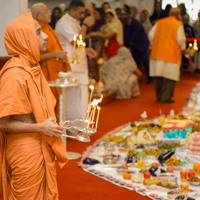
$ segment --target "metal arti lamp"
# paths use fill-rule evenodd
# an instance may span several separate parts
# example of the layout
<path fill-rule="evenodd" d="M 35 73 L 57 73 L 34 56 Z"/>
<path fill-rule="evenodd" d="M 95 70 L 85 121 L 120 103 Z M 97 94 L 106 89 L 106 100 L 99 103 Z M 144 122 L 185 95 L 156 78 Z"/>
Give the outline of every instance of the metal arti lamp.
<path fill-rule="evenodd" d="M 197 41 L 195 38 L 193 44 L 191 43 L 189 43 L 189 45 L 187 49 L 186 50 L 185 56 L 188 58 L 191 56 L 191 58 L 198 49 L 197 42 Z"/>
<path fill-rule="evenodd" d="M 80 61 L 83 55 L 86 44 L 87 43 L 83 42 L 81 33 L 80 35 L 77 36 L 79 37 L 74 36 L 73 45 L 73 49 L 71 57 L 70 55 L 67 55 L 67 57 L 71 60 L 69 61 L 73 64 L 79 64 L 79 59 Z M 59 60 L 59 58 L 58 58 L 55 60 Z M 66 62 L 65 60 L 62 62 Z"/>
<path fill-rule="evenodd" d="M 103 95 L 102 95 L 100 99 L 94 99 L 92 102 L 92 96 L 94 88 L 93 86 L 89 86 L 89 87 L 91 91 L 90 96 L 89 103 L 85 119 L 77 119 L 73 121 L 69 120 L 65 121 L 66 116 L 65 89 L 69 87 L 78 87 L 79 83 L 74 79 L 70 79 L 69 76 L 73 73 L 71 72 L 66 73 L 62 72 L 59 72 L 58 76 L 60 77 L 56 81 L 50 82 L 49 81 L 49 85 L 52 87 L 58 87 L 60 88 L 59 105 L 59 116 L 60 120 L 59 124 L 65 128 L 65 130 L 72 129 L 72 128 L 78 131 L 77 135 L 75 136 L 67 135 L 66 132 L 61 135 L 63 141 L 66 148 L 66 139 L 63 138 L 66 137 L 78 140 L 82 142 L 90 142 L 90 135 L 96 132 L 99 118 L 100 111 L 100 107 L 97 105 L 102 101 Z M 79 159 L 81 156 L 81 154 L 72 152 L 67 152 L 69 161 L 70 160 Z"/>
<path fill-rule="evenodd" d="M 78 37 L 74 36 L 73 48 L 72 55 L 68 57 L 72 60 L 71 63 L 75 64 L 79 64 L 79 58 L 80 60 L 82 56 L 86 45 L 84 41 L 83 43 L 82 37 L 81 33 Z"/>
<path fill-rule="evenodd" d="M 65 89 L 69 87 L 78 87 L 79 85 L 79 83 L 74 79 L 69 79 L 69 76 L 73 73 L 71 72 L 66 73 L 62 72 L 59 72 L 58 77 L 60 78 L 54 81 L 50 82 L 49 81 L 49 86 L 52 87 L 57 87 L 60 89 L 59 100 L 59 122 L 60 124 L 64 122 L 66 119 L 66 111 L 65 94 L 66 90 Z M 68 156 L 68 159 L 71 160 L 80 158 L 82 156 L 78 153 L 71 152 L 67 152 Z M 64 144 L 66 148 L 66 142 L 67 142 L 65 137 L 61 136 Z M 66 135 L 66 133 L 65 134 L 62 135 Z M 66 129 L 64 130 L 66 131 Z"/>

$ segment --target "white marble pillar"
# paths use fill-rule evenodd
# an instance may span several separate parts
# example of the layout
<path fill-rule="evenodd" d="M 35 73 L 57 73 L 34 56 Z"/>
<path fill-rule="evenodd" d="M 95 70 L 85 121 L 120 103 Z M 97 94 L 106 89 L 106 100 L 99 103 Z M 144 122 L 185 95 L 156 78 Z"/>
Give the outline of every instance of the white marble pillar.
<path fill-rule="evenodd" d="M 0 9 L 1 7 L 0 16 L 0 56 L 7 56 L 7 53 L 4 44 L 4 37 L 5 29 L 8 23 L 14 19 L 22 14 L 26 13 L 28 10 L 28 0 L 0 0 Z"/>

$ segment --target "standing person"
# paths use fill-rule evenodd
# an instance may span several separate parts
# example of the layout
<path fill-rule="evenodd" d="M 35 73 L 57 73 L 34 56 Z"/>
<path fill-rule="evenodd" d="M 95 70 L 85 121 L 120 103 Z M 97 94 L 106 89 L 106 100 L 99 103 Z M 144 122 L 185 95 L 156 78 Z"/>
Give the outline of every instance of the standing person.
<path fill-rule="evenodd" d="M 62 17 L 62 12 L 61 8 L 57 7 L 55 7 L 52 12 L 51 18 L 51 22 L 48 24 L 53 28 L 51 29 L 55 29 L 56 24 L 58 20 Z"/>
<path fill-rule="evenodd" d="M 182 4 L 178 4 L 180 5 L 178 6 L 180 9 L 181 20 L 183 20 L 183 16 L 186 14 L 187 14 L 186 8 L 184 3 L 180 3 Z"/>
<path fill-rule="evenodd" d="M 164 11 L 165 15 L 165 17 L 168 17 L 169 15 L 169 13 L 172 7 L 171 4 L 167 4 Z"/>
<path fill-rule="evenodd" d="M 16 199 L 25 200 L 35 199 L 40 200 L 48 199 L 49 200 L 58 200 L 58 195 L 56 177 L 56 170 L 55 155 L 60 167 L 64 166 L 67 161 L 67 156 L 65 148 L 61 138 L 59 135 L 63 133 L 63 127 L 58 126 L 55 122 L 55 115 L 54 111 L 55 101 L 47 82 L 43 75 L 39 65 L 40 55 L 40 51 L 46 51 L 47 43 L 47 35 L 41 31 L 41 28 L 36 20 L 34 20 L 31 13 L 27 13 L 10 22 L 6 28 L 4 40 L 8 55 L 13 56 L 4 66 L 0 73 L 0 131 L 3 131 L 0 135 L 1 150 L 0 155 L 4 158 L 0 162 L 2 169 L 3 198 L 6 200 Z"/>
<path fill-rule="evenodd" d="M 57 36 L 54 31 L 50 26 L 49 23 L 51 20 L 51 13 L 50 13 L 48 8 L 45 4 L 41 3 L 36 3 L 31 7 L 31 11 L 34 17 L 39 23 L 41 27 L 43 32 L 48 36 L 47 41 L 47 50 L 41 54 L 40 59 L 41 64 L 41 68 L 47 81 L 55 81 L 58 77 L 58 73 L 61 72 L 66 72 L 70 70 L 70 66 L 68 62 L 67 55 L 67 54 L 62 47 Z M 51 88 L 57 103 L 55 108 L 57 120 L 59 120 L 59 88 Z"/>
<path fill-rule="evenodd" d="M 150 18 L 151 22 L 153 25 L 160 19 L 165 17 L 165 13 L 163 9 L 161 7 L 161 3 L 160 2 L 156 2 L 154 11 Z"/>
<path fill-rule="evenodd" d="M 70 63 L 72 72 L 73 72 L 73 77 L 78 81 L 80 85 L 79 87 L 67 88 L 66 91 L 67 98 L 66 101 L 66 112 L 67 120 L 84 119 L 86 115 L 88 103 L 88 83 L 89 85 L 88 68 L 87 55 L 91 57 L 95 57 L 95 51 L 92 49 L 87 49 L 82 52 L 82 57 L 79 57 L 79 64 L 74 64 Z M 56 26 L 56 31 L 57 35 L 60 40 L 61 44 L 65 50 L 71 57 L 73 50 L 73 44 L 74 36 L 82 35 L 83 42 L 85 39 L 86 33 L 88 28 L 94 26 L 94 18 L 90 16 L 84 18 L 85 6 L 83 2 L 76 0 L 78 1 L 71 1 L 68 13 L 63 16 L 58 22 Z M 80 26 L 81 19 L 83 21 Z"/>
<path fill-rule="evenodd" d="M 123 20 L 124 28 L 124 43 L 126 47 L 130 48 L 132 55 L 136 63 L 138 68 L 141 69 L 142 65 L 144 66 L 147 79 L 147 83 L 152 83 L 154 79 L 149 76 L 149 54 L 148 50 L 149 46 L 149 41 L 146 33 L 141 23 L 136 19 L 130 16 L 131 15 L 124 14 L 121 19 Z"/>
<path fill-rule="evenodd" d="M 126 4 L 123 5 L 123 10 L 124 14 L 128 14 L 131 15 L 131 11 L 130 7 Z"/>
<path fill-rule="evenodd" d="M 182 57 L 181 52 L 185 50 L 186 46 L 186 40 L 184 32 L 183 24 L 180 20 L 180 8 L 172 8 L 170 11 L 170 16 L 158 21 L 153 27 L 149 33 L 149 38 L 152 44 L 152 49 L 150 57 L 150 76 L 155 77 L 155 85 L 157 100 L 163 102 L 170 103 L 175 102 L 171 98 L 173 97 L 176 81 L 178 81 L 180 77 L 180 71 L 181 57 Z"/>
<path fill-rule="evenodd" d="M 200 10 L 198 13 L 198 19 L 196 20 L 195 21 L 193 25 L 193 26 L 195 37 L 200 37 Z"/>
<path fill-rule="evenodd" d="M 146 10 L 142 10 L 142 12 L 140 14 L 140 22 L 142 23 L 143 27 L 144 28 L 147 35 L 148 35 L 149 32 L 152 27 L 151 20 L 150 22 L 148 11 Z"/>
<path fill-rule="evenodd" d="M 194 31 L 193 27 L 189 24 L 190 18 L 188 14 L 185 14 L 182 19 L 184 27 L 184 29 L 186 37 L 195 37 Z"/>
<path fill-rule="evenodd" d="M 104 12 L 104 13 L 109 9 L 111 9 L 110 3 L 108 2 L 103 2 L 102 4 L 102 8 Z"/>
<path fill-rule="evenodd" d="M 138 15 L 138 11 L 137 7 L 133 6 L 130 7 L 131 11 L 131 16 L 136 19 L 139 19 Z"/>
<path fill-rule="evenodd" d="M 194 55 L 194 71 L 196 72 L 200 72 L 200 41 L 198 41 L 198 50 Z M 200 39 L 200 10 L 198 13 L 198 19 L 194 22 L 193 26 L 195 37 L 199 37 Z"/>
<path fill-rule="evenodd" d="M 122 14 L 123 14 L 122 9 L 118 7 L 118 8 L 115 9 L 116 14 L 118 17 L 118 19 L 120 19 Z"/>

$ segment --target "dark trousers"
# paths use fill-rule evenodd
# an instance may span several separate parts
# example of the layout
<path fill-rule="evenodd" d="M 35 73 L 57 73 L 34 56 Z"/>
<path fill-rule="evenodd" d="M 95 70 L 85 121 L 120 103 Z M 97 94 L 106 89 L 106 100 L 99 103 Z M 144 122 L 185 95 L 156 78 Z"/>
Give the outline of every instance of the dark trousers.
<path fill-rule="evenodd" d="M 161 77 L 155 77 L 155 87 L 157 99 L 158 101 L 165 102 L 170 101 L 174 94 L 174 90 L 176 82 L 176 81 L 171 80 Z"/>
<path fill-rule="evenodd" d="M 132 55 L 135 61 L 138 68 L 141 69 L 141 65 L 143 64 L 144 65 L 147 78 L 147 81 L 150 81 L 152 79 L 149 75 L 149 57 L 148 50 L 144 51 L 145 52 L 140 52 L 132 47 L 131 50 Z"/>

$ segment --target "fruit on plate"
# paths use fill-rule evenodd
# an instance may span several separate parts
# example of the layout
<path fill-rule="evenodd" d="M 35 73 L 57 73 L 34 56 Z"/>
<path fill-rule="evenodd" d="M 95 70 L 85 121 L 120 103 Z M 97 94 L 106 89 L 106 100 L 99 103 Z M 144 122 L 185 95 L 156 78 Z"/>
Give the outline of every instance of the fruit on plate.
<path fill-rule="evenodd" d="M 157 149 L 150 149 L 142 151 L 147 155 L 150 155 L 159 156 L 162 152 Z"/>
<path fill-rule="evenodd" d="M 159 167 L 159 164 L 156 162 L 155 162 L 151 164 L 151 167 Z"/>
<path fill-rule="evenodd" d="M 191 178 L 190 176 L 188 180 L 191 182 L 199 182 L 200 184 L 200 178 L 196 177 L 197 176 L 192 176 Z"/>
<path fill-rule="evenodd" d="M 150 179 L 151 175 L 151 173 L 147 171 L 148 172 L 144 172 L 144 178 L 146 179 Z"/>
<path fill-rule="evenodd" d="M 195 176 L 195 173 L 193 171 L 189 171 L 188 174 L 188 176 L 189 178 Z"/>
<path fill-rule="evenodd" d="M 174 147 L 172 145 L 167 143 L 162 143 L 164 144 L 161 144 L 158 148 L 163 150 L 164 149 L 172 149 Z"/>
<path fill-rule="evenodd" d="M 123 175 L 123 179 L 128 180 L 132 179 L 131 178 L 131 175 L 128 173 L 124 173 Z"/>
<path fill-rule="evenodd" d="M 193 169 L 198 171 L 199 169 L 200 171 L 200 163 L 194 163 L 193 168 Z"/>
<path fill-rule="evenodd" d="M 143 181 L 143 185 L 146 185 L 146 180 L 147 180 L 149 179 L 144 179 Z"/>
<path fill-rule="evenodd" d="M 176 158 L 177 157 L 172 157 L 170 158 L 165 161 L 166 166 L 167 165 L 172 166 L 179 166 L 181 162 L 181 160 Z"/>
<path fill-rule="evenodd" d="M 126 168 L 127 170 L 128 168 L 128 164 L 122 164 L 122 166 Z"/>
<path fill-rule="evenodd" d="M 180 186 L 181 189 L 188 189 L 189 187 L 188 183 L 184 182 L 182 182 Z"/>
<path fill-rule="evenodd" d="M 174 168 L 172 166 L 168 166 L 167 168 L 167 172 L 173 173 L 174 172 Z"/>
<path fill-rule="evenodd" d="M 183 194 L 190 193 L 195 193 L 196 194 L 194 190 L 189 189 L 185 189 L 179 188 L 181 189 L 174 190 L 177 191 Z M 191 194 L 190 195 L 191 197 Z"/>

